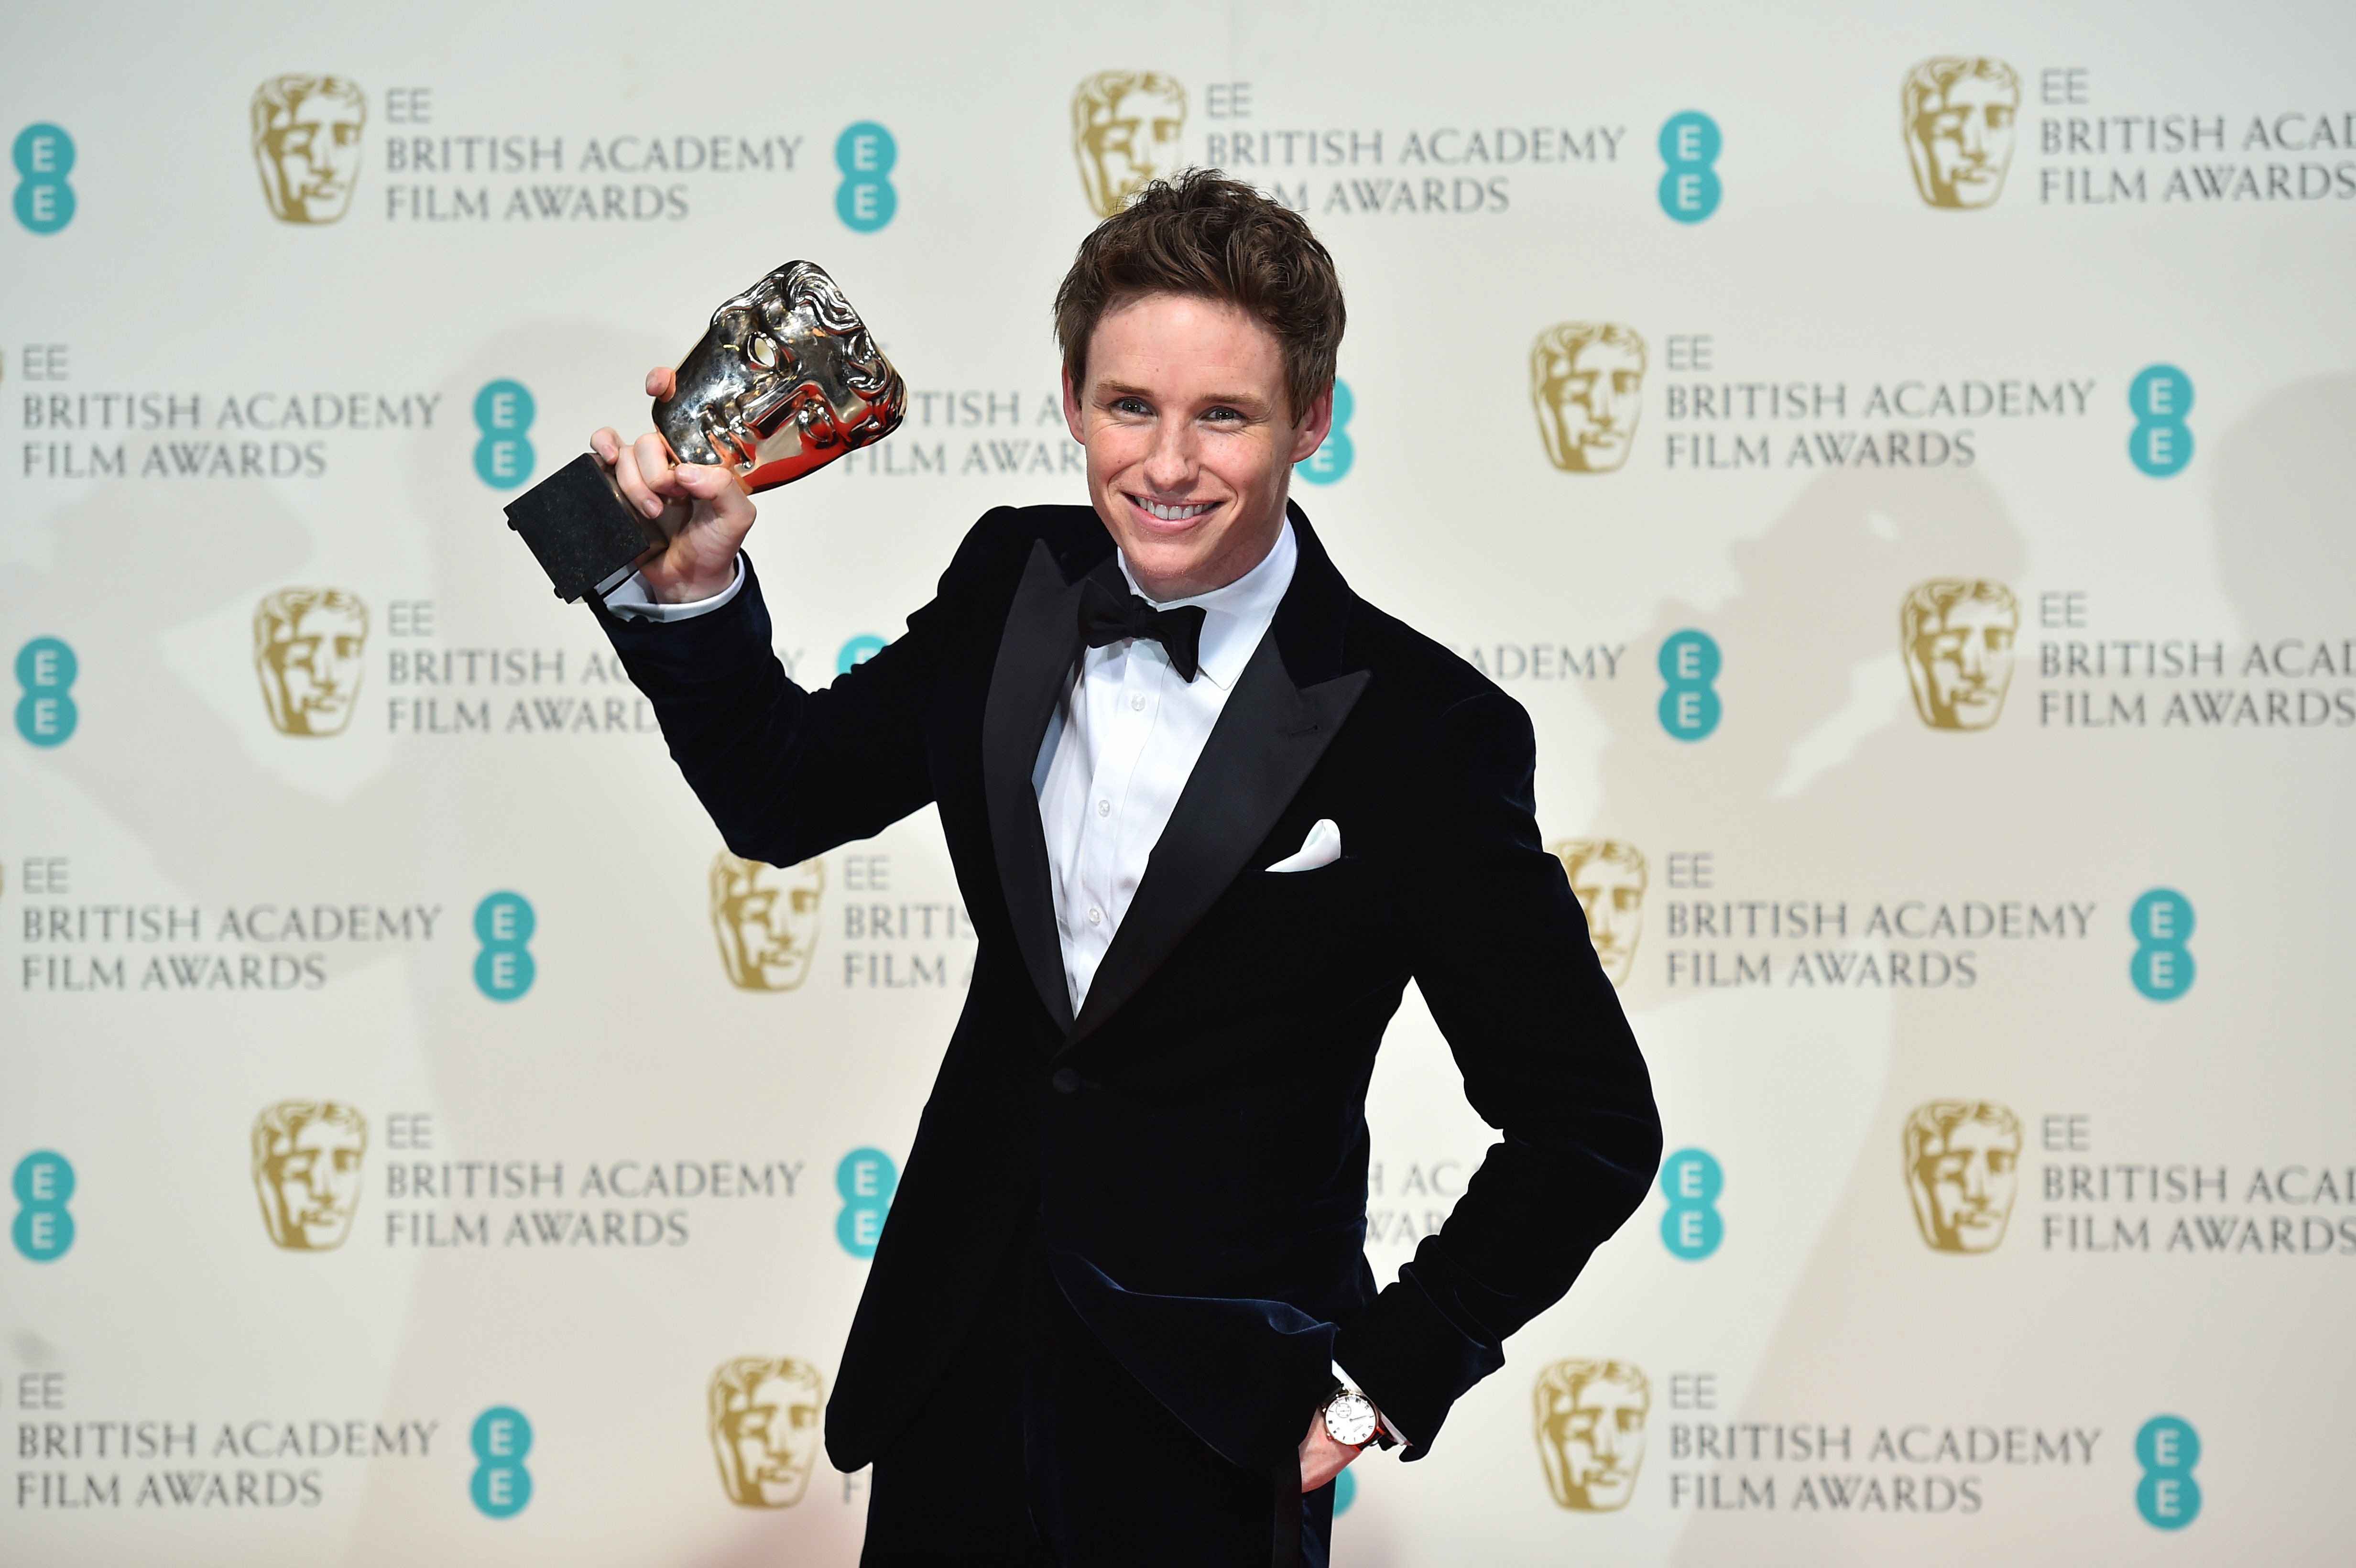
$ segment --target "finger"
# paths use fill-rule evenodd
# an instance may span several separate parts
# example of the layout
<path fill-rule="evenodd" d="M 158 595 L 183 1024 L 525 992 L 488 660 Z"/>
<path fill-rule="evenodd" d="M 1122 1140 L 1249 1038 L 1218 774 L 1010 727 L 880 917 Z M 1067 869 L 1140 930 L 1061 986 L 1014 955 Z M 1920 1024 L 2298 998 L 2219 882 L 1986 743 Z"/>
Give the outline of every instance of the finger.
<path fill-rule="evenodd" d="M 663 504 L 648 489 L 639 470 L 636 449 L 629 445 L 617 445 L 613 466 L 616 482 L 627 502 L 647 516 L 653 517 L 660 512 Z"/>
<path fill-rule="evenodd" d="M 632 447 L 641 478 L 653 495 L 668 499 L 682 494 L 675 480 L 677 465 L 661 436 L 654 432 L 648 432 L 639 437 Z"/>
<path fill-rule="evenodd" d="M 617 431 L 610 427 L 602 427 L 591 436 L 591 448 L 601 463 L 609 467 L 615 466 L 621 444 Z"/>
<path fill-rule="evenodd" d="M 734 528 L 749 528 L 755 515 L 755 508 L 734 473 L 726 467 L 708 464 L 679 464 L 674 471 L 673 482 L 680 489 L 710 505 L 716 518 Z"/>
<path fill-rule="evenodd" d="M 670 398 L 675 389 L 675 373 L 670 368 L 658 367 L 648 372 L 646 380 L 646 389 L 648 395 L 659 400 Z"/>

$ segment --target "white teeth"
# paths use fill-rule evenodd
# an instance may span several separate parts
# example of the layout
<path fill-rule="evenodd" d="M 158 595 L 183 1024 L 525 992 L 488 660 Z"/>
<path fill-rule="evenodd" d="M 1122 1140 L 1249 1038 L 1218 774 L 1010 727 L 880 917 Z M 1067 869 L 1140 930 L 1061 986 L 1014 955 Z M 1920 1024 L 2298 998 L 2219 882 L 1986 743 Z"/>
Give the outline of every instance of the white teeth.
<path fill-rule="evenodd" d="M 1140 504 L 1159 519 L 1173 521 L 1188 519 L 1202 515 L 1214 508 L 1211 503 L 1176 505 L 1165 505 L 1141 499 Z"/>

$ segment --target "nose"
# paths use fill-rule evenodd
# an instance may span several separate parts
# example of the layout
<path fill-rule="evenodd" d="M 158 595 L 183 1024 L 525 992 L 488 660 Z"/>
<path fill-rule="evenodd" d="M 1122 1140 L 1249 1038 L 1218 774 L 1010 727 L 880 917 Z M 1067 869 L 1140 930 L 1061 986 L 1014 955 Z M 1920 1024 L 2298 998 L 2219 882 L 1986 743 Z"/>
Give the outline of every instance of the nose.
<path fill-rule="evenodd" d="M 1960 134 L 1961 144 L 1966 155 L 1976 160 L 1984 159 L 1987 152 L 1987 135 L 1985 116 L 1977 112 L 1966 114 L 1964 118 Z"/>
<path fill-rule="evenodd" d="M 1152 445 L 1141 472 L 1150 488 L 1164 495 L 1182 495 L 1188 486 L 1196 464 L 1191 425 L 1187 421 L 1164 420 L 1157 422 Z"/>
<path fill-rule="evenodd" d="M 1987 677 L 1987 665 L 1986 644 L 1982 637 L 1971 636 L 1965 639 L 1959 654 L 1959 664 L 1963 674 L 1966 679 L 1976 684 L 1984 683 Z"/>
<path fill-rule="evenodd" d="M 1988 1197 L 1987 1173 L 1985 1162 L 1975 1160 L 1967 1164 L 1965 1170 L 1963 1186 L 1966 1200 L 1974 1206 L 1986 1206 Z"/>

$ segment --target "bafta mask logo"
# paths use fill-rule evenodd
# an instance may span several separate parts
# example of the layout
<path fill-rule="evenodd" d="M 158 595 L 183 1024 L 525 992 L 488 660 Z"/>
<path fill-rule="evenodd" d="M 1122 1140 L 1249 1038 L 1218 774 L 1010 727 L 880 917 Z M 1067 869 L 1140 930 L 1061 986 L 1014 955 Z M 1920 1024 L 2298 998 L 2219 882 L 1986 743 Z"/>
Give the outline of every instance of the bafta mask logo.
<path fill-rule="evenodd" d="M 1550 1491 L 1558 1507 L 1578 1511 L 1614 1511 L 1625 1507 L 1633 1494 L 1644 1454 L 1650 1385 L 1643 1371 L 1628 1361 L 1574 1359 L 1558 1361 L 1542 1371 L 1536 1384 L 1536 1439 Z"/>
<path fill-rule="evenodd" d="M 1567 839 L 1549 847 L 1562 862 L 1572 890 L 1581 904 L 1595 953 L 1615 987 L 1623 986 L 1630 976 L 1643 921 L 1643 902 L 1648 881 L 1647 862 L 1636 847 L 1622 839 Z"/>
<path fill-rule="evenodd" d="M 1935 579 L 1915 586 L 1901 604 L 1901 649 L 1918 713 L 1925 725 L 1937 730 L 1980 731 L 1993 726 L 2000 715 L 2011 678 L 2019 615 L 2014 595 L 2004 583 L 1980 579 Z"/>
<path fill-rule="evenodd" d="M 359 171 L 367 99 L 357 84 L 342 77 L 288 74 L 271 79 L 255 91 L 252 102 L 252 145 L 267 201 L 273 215 L 283 222 L 324 225 L 339 220 L 348 211 Z"/>
<path fill-rule="evenodd" d="M 788 1508 L 802 1500 L 817 1458 L 822 1432 L 823 1401 L 819 1373 L 807 1363 L 792 1358 L 741 1357 L 723 1364 L 713 1374 L 709 1390 L 709 1429 L 723 1485 L 730 1499 L 743 1508 Z"/>
<path fill-rule="evenodd" d="M 367 1144 L 367 1121 L 353 1106 L 336 1101 L 286 1100 L 266 1108 L 255 1120 L 252 1134 L 252 1175 L 270 1240 L 284 1250 L 318 1252 L 339 1248 L 350 1231 L 359 1194 L 362 1162 Z"/>
<path fill-rule="evenodd" d="M 1107 70 L 1086 79 L 1075 91 L 1072 103 L 1074 151 L 1087 199 L 1099 219 L 1113 216 L 1146 184 L 1176 169 L 1186 113 L 1186 91 L 1175 79 L 1158 71 Z"/>
<path fill-rule="evenodd" d="M 798 988 L 809 975 L 818 933 L 824 874 L 823 861 L 815 858 L 786 869 L 723 852 L 716 856 L 711 871 L 711 914 L 724 968 L 732 983 L 739 988 L 760 991 L 788 991 Z"/>
<path fill-rule="evenodd" d="M 1904 134 L 1918 191 L 1924 202 L 1937 208 L 1973 209 L 1992 206 L 2001 193 L 2013 148 L 2020 91 L 2017 75 L 2007 63 L 1987 57 L 1944 56 L 1922 61 L 1909 73 L 1902 89 Z"/>
<path fill-rule="evenodd" d="M 1950 1100 L 1927 1103 L 1912 1113 L 1904 1130 L 1905 1174 L 1922 1241 L 1936 1252 L 1978 1254 L 1995 1250 L 2002 1242 L 2016 1194 L 2023 1133 L 2013 1111 L 1991 1102 Z"/>
<path fill-rule="evenodd" d="M 359 690 L 368 624 L 368 608 L 356 595 L 337 588 L 295 588 L 276 590 L 258 603 L 253 620 L 255 667 L 271 721 L 280 732 L 294 736 L 334 736 L 342 732 L 351 717 Z"/>
<path fill-rule="evenodd" d="M 1632 327 L 1612 323 L 1566 322 L 1548 328 L 1537 336 L 1531 356 L 1531 394 L 1548 458 L 1558 470 L 1575 473 L 1606 473 L 1618 470 L 1627 459 L 1641 411 L 1641 389 L 1648 360 L 1645 341 Z"/>

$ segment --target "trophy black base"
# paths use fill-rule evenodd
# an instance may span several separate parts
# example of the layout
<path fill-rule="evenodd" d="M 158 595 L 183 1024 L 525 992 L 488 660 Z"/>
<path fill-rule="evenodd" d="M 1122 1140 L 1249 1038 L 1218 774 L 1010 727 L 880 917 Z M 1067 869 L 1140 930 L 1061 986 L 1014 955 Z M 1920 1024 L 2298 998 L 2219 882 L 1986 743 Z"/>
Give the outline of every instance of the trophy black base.
<path fill-rule="evenodd" d="M 519 534 L 547 574 L 558 597 L 569 603 L 589 593 L 606 592 L 666 541 L 659 528 L 627 502 L 609 472 L 593 454 L 584 453 L 504 507 L 509 527 Z"/>

